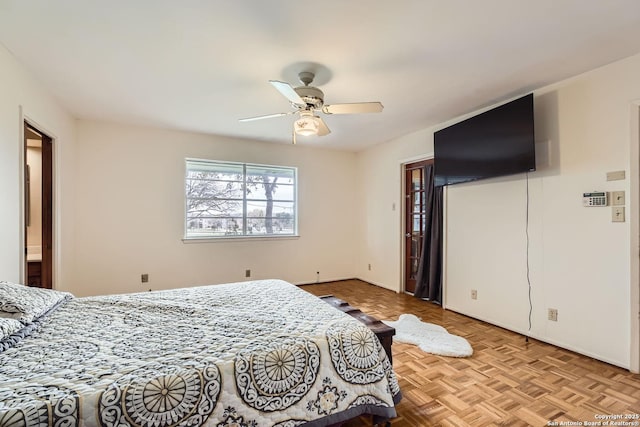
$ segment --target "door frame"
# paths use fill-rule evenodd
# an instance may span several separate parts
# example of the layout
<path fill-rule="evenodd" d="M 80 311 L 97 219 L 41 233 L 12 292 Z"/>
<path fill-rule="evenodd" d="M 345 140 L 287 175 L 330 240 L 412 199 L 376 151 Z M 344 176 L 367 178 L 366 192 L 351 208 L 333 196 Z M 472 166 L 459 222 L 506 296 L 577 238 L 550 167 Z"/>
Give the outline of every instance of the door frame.
<path fill-rule="evenodd" d="M 417 288 L 417 277 L 413 278 L 411 276 L 414 266 L 414 261 L 419 261 L 423 252 L 424 236 L 427 218 L 430 218 L 429 210 L 425 198 L 428 192 L 424 185 L 426 178 L 425 174 L 427 165 L 433 165 L 433 159 L 427 159 L 404 164 L 403 173 L 403 177 L 405 184 L 403 198 L 404 208 L 404 219 L 405 231 L 404 240 L 405 254 L 403 267 L 405 272 L 404 279 L 404 292 L 410 294 L 414 295 Z M 414 177 L 413 175 L 415 171 L 420 171 L 420 187 L 417 193 L 421 194 L 419 204 L 421 207 L 419 211 L 414 210 L 416 204 L 414 182 Z M 415 235 L 416 215 L 417 211 L 420 219 L 418 242 L 415 241 Z M 413 281 L 413 290 L 408 290 L 410 281 Z"/>
<path fill-rule="evenodd" d="M 426 153 L 426 154 L 403 159 L 399 161 L 400 191 L 399 203 L 400 237 L 400 253 L 399 260 L 400 280 L 399 293 L 406 293 L 405 287 L 406 273 L 405 263 L 406 253 L 405 236 L 407 232 L 405 219 L 407 214 L 406 210 L 405 193 L 406 189 L 405 174 L 405 166 L 412 163 L 434 159 L 433 153 Z M 443 284 L 443 296 L 444 294 L 444 282 Z"/>
<path fill-rule="evenodd" d="M 630 362 L 629 371 L 640 374 L 640 217 L 640 117 L 640 100 L 634 100 L 630 106 L 630 159 L 629 166 L 630 170 L 629 193 L 629 213 L 628 217 L 630 222 L 630 307 Z"/>
<path fill-rule="evenodd" d="M 25 209 L 26 205 L 26 190 L 25 186 L 26 180 L 26 142 L 24 130 L 26 126 L 32 127 L 44 136 L 50 139 L 51 143 L 51 217 L 50 225 L 51 245 L 51 257 L 50 261 L 51 267 L 51 288 L 55 289 L 58 282 L 59 274 L 59 226 L 58 215 L 57 166 L 58 162 L 57 155 L 58 153 L 56 141 L 59 139 L 52 132 L 25 113 L 21 105 L 19 108 L 19 127 L 20 131 L 19 150 L 19 191 L 20 197 L 19 204 L 20 208 L 19 239 L 19 245 L 20 279 L 21 283 L 27 283 L 27 260 L 25 251 L 26 235 Z"/>

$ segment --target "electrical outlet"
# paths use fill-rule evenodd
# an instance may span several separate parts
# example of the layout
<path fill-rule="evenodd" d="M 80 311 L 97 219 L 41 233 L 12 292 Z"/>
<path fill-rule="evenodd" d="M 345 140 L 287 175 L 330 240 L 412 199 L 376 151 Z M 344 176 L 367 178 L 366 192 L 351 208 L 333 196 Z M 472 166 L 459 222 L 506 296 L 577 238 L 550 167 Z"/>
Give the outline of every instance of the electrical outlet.
<path fill-rule="evenodd" d="M 368 269 L 370 272 L 372 268 L 370 262 L 368 265 Z"/>
<path fill-rule="evenodd" d="M 251 271 L 250 269 L 246 269 L 245 272 L 245 277 L 247 278 L 251 277 Z"/>
<path fill-rule="evenodd" d="M 553 321 L 558 321 L 558 310 L 553 308 L 549 308 L 548 311 L 548 320 Z"/>
<path fill-rule="evenodd" d="M 141 274 L 141 283 L 145 283 L 149 282 L 149 275 L 147 274 Z"/>
<path fill-rule="evenodd" d="M 478 295 L 477 294 L 477 290 L 473 289 L 475 290 L 471 290 L 471 299 L 476 300 L 477 300 Z"/>

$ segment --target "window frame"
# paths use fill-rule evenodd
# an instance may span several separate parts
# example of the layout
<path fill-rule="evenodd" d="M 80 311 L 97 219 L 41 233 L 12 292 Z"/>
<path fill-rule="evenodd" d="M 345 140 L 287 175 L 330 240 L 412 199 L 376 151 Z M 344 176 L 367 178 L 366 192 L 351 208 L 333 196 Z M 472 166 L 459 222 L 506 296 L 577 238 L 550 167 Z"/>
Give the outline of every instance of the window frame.
<path fill-rule="evenodd" d="M 298 168 L 293 166 L 274 165 L 245 162 L 241 162 L 195 158 L 185 158 L 185 165 L 183 187 L 183 242 L 203 242 L 237 240 L 290 239 L 299 237 L 298 230 L 299 225 L 298 218 Z M 201 164 L 210 164 L 213 169 L 217 165 L 242 168 L 242 180 L 236 182 L 241 182 L 242 197 L 239 199 L 242 211 L 242 229 L 240 234 L 231 234 L 206 236 L 202 235 L 198 236 L 189 236 L 188 231 L 188 225 L 190 220 L 188 216 L 188 203 L 189 199 L 186 188 L 190 166 L 198 163 Z M 293 173 L 293 183 L 288 185 L 292 185 L 293 189 L 293 195 L 291 200 L 279 200 L 274 197 L 274 202 L 284 202 L 293 204 L 293 233 L 252 234 L 247 232 L 248 224 L 248 219 L 252 219 L 247 210 L 248 202 L 260 200 L 249 196 L 246 190 L 248 172 L 246 171 L 251 168 L 278 169 L 289 171 Z M 236 200 L 233 197 L 225 200 Z"/>

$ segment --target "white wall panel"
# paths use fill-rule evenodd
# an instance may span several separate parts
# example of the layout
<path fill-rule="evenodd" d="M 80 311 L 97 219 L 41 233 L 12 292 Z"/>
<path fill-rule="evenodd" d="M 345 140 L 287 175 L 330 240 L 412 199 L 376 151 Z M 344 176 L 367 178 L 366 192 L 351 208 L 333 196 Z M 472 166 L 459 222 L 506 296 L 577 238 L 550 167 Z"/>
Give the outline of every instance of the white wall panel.
<path fill-rule="evenodd" d="M 246 280 L 244 270 L 251 269 L 251 279 L 280 278 L 296 283 L 315 282 L 319 277 L 321 281 L 353 277 L 356 239 L 355 157 L 353 153 L 250 141 L 158 129 L 80 121 L 78 125 L 77 189 L 76 226 L 78 254 L 73 292 L 77 295 L 138 291 Z M 184 158 L 200 158 L 298 167 L 299 238 L 212 241 L 200 243 L 182 241 L 184 228 Z M 142 284 L 139 277 L 144 273 L 149 274 L 149 283 Z"/>
<path fill-rule="evenodd" d="M 27 119 L 54 138 L 54 286 L 63 289 L 72 279 L 70 275 L 74 255 L 73 238 L 73 180 L 73 163 L 75 144 L 75 120 L 47 93 L 41 87 L 6 49 L 0 44 L 0 243 L 0 280 L 19 282 L 23 279 L 22 264 L 24 247 L 23 232 L 21 184 L 23 156 L 22 151 L 22 117 Z"/>
<path fill-rule="evenodd" d="M 640 54 L 535 92 L 536 146 L 538 170 L 529 175 L 529 260 L 532 302 L 531 327 L 529 332 L 529 290 L 527 278 L 526 211 L 527 178 L 524 174 L 452 186 L 447 189 L 446 220 L 446 269 L 445 300 L 448 308 L 624 367 L 630 367 L 631 303 L 631 275 L 630 222 L 638 219 L 628 217 L 626 223 L 611 223 L 611 207 L 587 208 L 582 206 L 581 193 L 597 190 L 627 192 L 627 213 L 633 199 L 629 178 L 623 181 L 606 181 L 606 172 L 625 170 L 629 176 L 631 157 L 631 105 L 640 98 Z M 358 155 L 360 180 L 375 175 L 376 182 L 388 182 L 381 193 L 383 198 L 391 199 L 400 192 L 398 162 L 409 153 L 415 156 L 432 152 L 432 132 L 467 117 L 461 117 L 434 128 L 375 147 Z M 380 271 L 363 272 L 363 263 L 369 259 L 392 260 L 398 259 L 401 211 L 387 217 L 380 214 L 368 215 L 358 265 L 359 276 L 392 289 L 399 289 L 400 267 L 393 263 Z M 365 184 L 363 216 L 374 207 L 381 188 Z M 557 308 L 559 313 L 557 323 L 547 320 L 547 308 Z M 471 289 L 478 290 L 478 300 L 471 300 Z M 367 234 L 376 230 L 375 238 Z"/>

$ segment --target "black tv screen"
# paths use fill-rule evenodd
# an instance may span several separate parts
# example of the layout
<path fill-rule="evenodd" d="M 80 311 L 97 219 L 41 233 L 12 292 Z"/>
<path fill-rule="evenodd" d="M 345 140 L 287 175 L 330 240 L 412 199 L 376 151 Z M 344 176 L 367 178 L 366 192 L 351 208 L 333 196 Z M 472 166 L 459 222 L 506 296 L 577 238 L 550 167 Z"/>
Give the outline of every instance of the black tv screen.
<path fill-rule="evenodd" d="M 534 129 L 533 94 L 530 94 L 438 131 L 434 135 L 434 161 L 435 185 L 440 186 L 526 172 L 535 171 L 535 152 Z"/>

